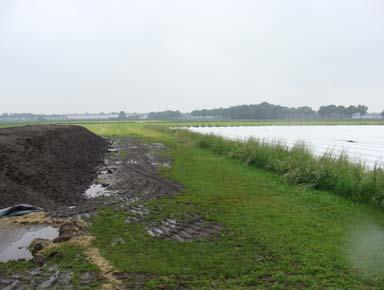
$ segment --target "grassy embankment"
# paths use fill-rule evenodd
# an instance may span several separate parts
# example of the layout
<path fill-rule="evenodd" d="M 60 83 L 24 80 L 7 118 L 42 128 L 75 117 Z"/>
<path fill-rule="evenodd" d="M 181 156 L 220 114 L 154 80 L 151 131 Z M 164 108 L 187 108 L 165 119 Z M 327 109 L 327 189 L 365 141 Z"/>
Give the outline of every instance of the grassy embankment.
<path fill-rule="evenodd" d="M 97 238 L 95 243 L 105 257 L 111 261 L 119 270 L 134 273 L 145 273 L 157 275 L 147 286 L 152 287 L 159 285 L 186 285 L 201 289 L 259 289 L 326 288 L 361 289 L 366 288 L 379 289 L 384 287 L 383 270 L 383 237 L 384 213 L 380 210 L 358 204 L 329 192 L 302 188 L 290 185 L 279 175 L 246 165 L 242 162 L 198 147 L 192 137 L 178 133 L 170 133 L 165 130 L 153 130 L 144 124 L 91 124 L 86 127 L 100 134 L 111 136 L 133 135 L 155 141 L 167 143 L 175 160 L 174 167 L 166 174 L 185 185 L 184 193 L 175 198 L 152 201 L 147 206 L 157 210 L 149 219 L 159 219 L 167 217 L 181 217 L 186 213 L 195 213 L 206 219 L 221 223 L 226 228 L 219 240 L 180 243 L 150 238 L 141 224 L 130 225 L 124 224 L 124 213 L 105 210 L 98 214 L 91 229 Z M 125 243 L 111 246 L 112 240 L 118 237 L 124 238 Z"/>
<path fill-rule="evenodd" d="M 185 132 L 194 142 L 197 146 L 211 151 L 240 161 L 248 165 L 264 169 L 282 175 L 291 183 L 307 188 L 311 188 L 331 191 L 356 201 L 370 203 L 380 207 L 384 207 L 384 170 L 378 167 L 368 171 L 363 162 L 353 162 L 347 155 L 343 154 L 336 156 L 331 152 L 327 153 L 320 157 L 315 157 L 304 144 L 298 144 L 291 148 L 283 144 L 277 143 L 272 144 L 254 139 L 246 142 L 238 141 L 226 140 L 220 137 L 210 135 L 206 136 L 199 134 Z"/>
<path fill-rule="evenodd" d="M 206 219 L 224 224 L 225 230 L 219 240 L 179 243 L 171 241 L 152 239 L 141 224 L 125 224 L 124 213 L 107 209 L 99 212 L 90 231 L 96 236 L 95 244 L 106 258 L 121 271 L 150 274 L 151 279 L 146 283 L 149 288 L 185 285 L 198 289 L 296 289 L 304 288 L 317 289 L 384 289 L 384 214 L 382 210 L 356 203 L 330 192 L 292 186 L 278 174 L 245 164 L 243 159 L 229 158 L 224 154 L 218 154 L 197 146 L 201 143 L 189 134 L 170 132 L 165 129 L 154 129 L 143 123 L 82 123 L 86 127 L 101 135 L 112 137 L 134 136 L 155 142 L 163 142 L 167 144 L 175 161 L 171 170 L 165 174 L 185 185 L 185 191 L 175 198 L 152 201 L 147 206 L 154 210 L 149 219 L 181 217 L 186 213 L 195 213 Z M 125 243 L 115 244 L 111 242 L 118 237 L 124 238 Z M 77 268 L 81 269 L 82 261 Z"/>

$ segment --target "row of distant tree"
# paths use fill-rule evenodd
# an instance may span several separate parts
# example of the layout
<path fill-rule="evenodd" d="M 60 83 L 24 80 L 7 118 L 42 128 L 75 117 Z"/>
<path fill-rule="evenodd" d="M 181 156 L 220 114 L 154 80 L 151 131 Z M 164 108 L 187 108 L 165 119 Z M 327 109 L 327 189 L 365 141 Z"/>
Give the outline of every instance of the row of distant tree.
<path fill-rule="evenodd" d="M 361 118 L 362 117 L 367 114 L 368 108 L 367 106 L 363 105 L 354 106 L 352 105 L 347 107 L 343 106 L 329 105 L 327 106 L 321 106 L 319 109 L 318 114 L 323 118 L 334 118 L 339 119 L 352 118 L 354 115 L 359 114 Z"/>
<path fill-rule="evenodd" d="M 206 109 L 192 111 L 191 114 L 182 114 L 179 110 L 174 111 L 170 110 L 159 112 L 152 112 L 147 115 L 148 119 L 162 120 L 185 119 L 239 119 L 263 119 L 267 120 L 278 119 L 295 119 L 299 120 L 308 119 L 350 119 L 356 116 L 364 117 L 368 111 L 368 107 L 364 105 L 337 106 L 333 105 L 321 106 L 317 112 L 308 106 L 296 107 L 287 107 L 264 102 L 259 104 L 233 106 L 228 108 Z M 0 121 L 29 120 L 66 120 L 66 115 L 41 115 L 28 113 L 18 114 L 9 114 L 5 113 L 0 115 Z M 116 118 L 121 120 L 145 118 L 146 114 L 131 114 L 121 111 L 122 112 L 109 114 L 101 113 L 95 115 L 105 115 L 107 119 Z M 384 119 L 384 110 L 381 115 Z M 82 114 L 86 116 L 89 114 Z M 71 118 L 76 118 L 76 116 Z"/>
<path fill-rule="evenodd" d="M 318 111 L 313 110 L 312 108 L 307 106 L 297 107 L 287 107 L 264 102 L 259 104 L 234 106 L 226 108 L 196 110 L 191 112 L 191 115 L 197 117 L 207 117 L 227 119 L 350 119 L 358 114 L 361 118 L 367 114 L 368 107 L 364 105 L 353 106 L 355 105 L 347 106 L 339 106 L 333 105 L 321 106 Z M 384 110 L 382 115 L 384 119 Z"/>
<path fill-rule="evenodd" d="M 55 114 L 47 115 L 42 114 L 24 113 L 3 113 L 1 114 L 0 115 L 0 120 L 22 120 L 33 121 L 52 120 L 57 120 L 62 119 L 62 115 Z"/>
<path fill-rule="evenodd" d="M 151 119 L 163 120 L 176 119 L 180 119 L 182 115 L 180 111 L 176 110 L 178 111 L 166 110 L 168 111 L 156 112 L 152 112 L 148 114 L 148 118 Z"/>

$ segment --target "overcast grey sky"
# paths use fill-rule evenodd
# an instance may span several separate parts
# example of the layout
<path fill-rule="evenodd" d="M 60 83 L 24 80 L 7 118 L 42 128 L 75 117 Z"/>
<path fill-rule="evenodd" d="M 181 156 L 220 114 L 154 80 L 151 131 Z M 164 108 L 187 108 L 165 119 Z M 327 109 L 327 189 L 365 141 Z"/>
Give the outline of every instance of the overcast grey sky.
<path fill-rule="evenodd" d="M 183 111 L 265 101 L 291 106 L 310 105 L 316 108 L 322 104 L 334 103 L 339 104 L 366 103 L 372 111 L 381 111 L 384 107 L 384 0 L 263 0 L 195 0 L 191 1 L 173 0 L 103 0 L 0 0 L 0 112 L 20 112 L 51 113 L 117 111 L 121 110 L 142 112 L 155 110 L 178 109 Z"/>

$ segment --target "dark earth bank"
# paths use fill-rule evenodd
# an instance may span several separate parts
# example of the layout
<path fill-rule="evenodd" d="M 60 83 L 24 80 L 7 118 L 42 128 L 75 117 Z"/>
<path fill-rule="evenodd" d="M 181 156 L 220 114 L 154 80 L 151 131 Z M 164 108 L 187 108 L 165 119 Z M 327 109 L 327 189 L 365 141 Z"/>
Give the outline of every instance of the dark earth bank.
<path fill-rule="evenodd" d="M 33 241 L 29 248 L 33 258 L 29 269 L 8 273 L 0 270 L 0 289 L 78 289 L 83 289 L 90 285 L 108 285 L 107 289 L 142 289 L 147 282 L 155 279 L 157 275 L 119 272 L 108 263 L 88 241 L 90 237 L 87 229 L 90 222 L 89 218 L 101 207 L 107 207 L 124 212 L 126 216 L 125 224 L 141 224 L 148 237 L 186 242 L 194 240 L 218 238 L 222 230 L 222 225 L 206 221 L 187 212 L 177 219 L 172 216 L 157 218 L 162 212 L 161 205 L 149 209 L 146 202 L 163 198 L 173 198 L 184 191 L 182 185 L 171 179 L 166 178 L 161 172 L 171 169 L 173 162 L 165 145 L 160 143 L 146 143 L 139 139 L 128 137 L 108 140 L 95 135 L 84 128 L 76 126 L 29 126 L 0 130 L 0 208 L 25 202 L 43 208 L 47 217 L 40 221 L 58 228 L 58 237 L 51 241 L 38 238 Z M 77 273 L 58 268 L 58 262 L 66 260 L 65 253 L 60 253 L 60 248 L 67 242 L 73 245 L 78 245 L 85 250 L 84 259 L 101 268 L 99 273 L 84 271 Z M 124 237 L 115 237 L 111 244 L 125 243 Z M 28 216 L 20 222 L 29 224 L 34 221 L 33 213 L 30 220 Z M 184 286 L 171 289 L 186 289 Z"/>
<path fill-rule="evenodd" d="M 68 206 L 78 203 L 84 199 L 83 193 L 95 177 L 95 167 L 103 162 L 104 155 L 107 151 L 109 146 L 108 141 L 92 133 L 83 127 L 58 125 L 35 125 L 0 129 L 0 208 L 8 207 L 20 203 L 26 203 L 41 207 L 46 210 L 53 210 L 64 205 Z"/>

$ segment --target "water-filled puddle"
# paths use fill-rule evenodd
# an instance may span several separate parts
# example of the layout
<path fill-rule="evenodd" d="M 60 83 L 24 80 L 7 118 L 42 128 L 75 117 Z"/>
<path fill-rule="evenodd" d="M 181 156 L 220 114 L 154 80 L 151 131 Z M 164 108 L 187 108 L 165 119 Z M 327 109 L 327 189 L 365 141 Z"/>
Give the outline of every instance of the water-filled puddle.
<path fill-rule="evenodd" d="M 52 240 L 59 236 L 59 230 L 55 227 L 44 225 L 18 225 L 5 222 L 0 222 L 0 262 L 7 262 L 7 261 L 23 259 L 28 260 L 32 259 L 32 255 L 28 249 L 29 246 L 33 240 L 38 238 L 43 239 Z"/>
<path fill-rule="evenodd" d="M 89 198 L 93 198 L 101 196 L 110 196 L 111 194 L 111 192 L 107 190 L 106 186 L 101 184 L 93 184 L 86 190 L 85 195 L 85 196 Z"/>

